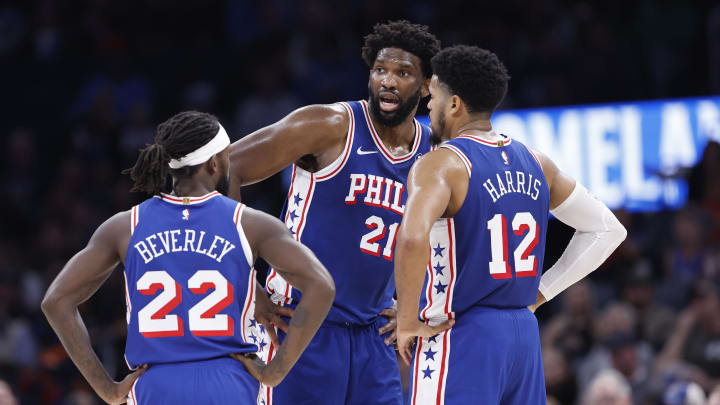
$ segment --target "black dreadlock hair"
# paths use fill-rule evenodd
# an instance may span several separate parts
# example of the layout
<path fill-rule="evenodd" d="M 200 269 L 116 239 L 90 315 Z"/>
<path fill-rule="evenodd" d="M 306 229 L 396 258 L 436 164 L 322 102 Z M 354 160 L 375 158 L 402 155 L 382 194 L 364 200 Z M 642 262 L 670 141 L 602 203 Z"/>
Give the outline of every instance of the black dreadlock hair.
<path fill-rule="evenodd" d="M 373 28 L 373 32 L 369 34 L 365 37 L 365 43 L 362 49 L 362 57 L 369 67 L 372 67 L 375 62 L 378 52 L 385 48 L 399 48 L 412 54 L 418 57 L 421 61 L 422 72 L 425 78 L 430 78 L 432 74 L 431 58 L 440 50 L 440 42 L 434 35 L 430 33 L 428 26 L 417 24 L 413 24 L 406 20 L 400 20 L 398 21 L 390 21 L 385 24 L 376 24 Z"/>
<path fill-rule="evenodd" d="M 473 46 L 459 45 L 444 49 L 432 58 L 432 67 L 440 82 L 446 85 L 450 90 L 451 94 L 456 94 L 464 101 L 468 108 L 469 112 L 492 112 L 503 99 L 507 91 L 510 77 L 504 65 L 493 52 Z"/>
<path fill-rule="evenodd" d="M 122 174 L 129 174 L 134 183 L 131 192 L 143 192 L 150 195 L 157 195 L 168 190 L 168 175 L 171 174 L 176 177 L 192 176 L 197 170 L 200 165 L 185 167 L 178 169 L 170 169 L 168 165 L 171 159 L 178 159 L 183 157 L 206 144 L 215 137 L 219 129 L 219 123 L 216 117 L 210 114 L 194 111 L 186 111 L 178 114 L 158 125 L 154 144 L 148 145 L 141 150 L 137 161 L 132 168 L 123 170 Z"/>

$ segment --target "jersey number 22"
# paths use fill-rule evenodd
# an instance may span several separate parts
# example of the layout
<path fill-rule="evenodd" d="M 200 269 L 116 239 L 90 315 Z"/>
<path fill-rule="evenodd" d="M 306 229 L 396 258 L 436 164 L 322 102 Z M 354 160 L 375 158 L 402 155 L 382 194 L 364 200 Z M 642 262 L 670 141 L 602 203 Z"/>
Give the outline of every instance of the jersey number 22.
<path fill-rule="evenodd" d="M 200 295 L 206 294 L 211 287 L 215 290 L 188 310 L 189 329 L 194 336 L 234 336 L 234 320 L 228 315 L 219 313 L 234 301 L 233 287 L 218 270 L 198 270 L 188 281 L 188 288 L 192 293 Z M 176 336 L 184 336 L 183 319 L 177 314 L 167 315 L 182 302 L 182 294 L 181 287 L 165 270 L 145 272 L 137 281 L 137 290 L 144 295 L 156 295 L 159 289 L 163 289 L 157 296 L 138 312 L 139 333 L 148 338 Z"/>

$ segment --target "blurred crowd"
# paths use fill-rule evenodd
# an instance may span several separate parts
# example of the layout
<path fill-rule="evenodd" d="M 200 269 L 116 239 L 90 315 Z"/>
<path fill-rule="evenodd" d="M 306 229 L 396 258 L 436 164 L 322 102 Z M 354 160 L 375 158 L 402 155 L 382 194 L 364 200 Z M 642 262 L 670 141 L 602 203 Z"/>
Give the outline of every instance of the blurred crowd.
<path fill-rule="evenodd" d="M 119 172 L 134 163 L 138 149 L 153 141 L 155 125 L 180 110 L 193 109 L 216 113 L 234 140 L 277 120 L 300 105 L 366 98 L 367 68 L 359 57 L 363 39 L 374 23 L 403 17 L 427 25 L 446 44 L 473 43 L 497 52 L 514 78 L 503 109 L 720 93 L 720 5 L 710 0 L 580 1 L 508 1 L 484 4 L 457 0 L 431 1 L 365 1 L 269 0 L 261 2 L 237 0 L 17 1 L 0 0 L 0 146 L 0 183 L 5 192 L 0 209 L 0 404 L 80 405 L 100 403 L 74 367 L 38 308 L 48 283 L 105 218 L 142 200 L 143 196 L 129 193 L 130 181 Z M 692 200 L 680 212 L 637 213 L 617 212 L 630 235 L 602 269 L 539 310 L 548 395 L 553 404 L 702 404 L 720 382 L 720 181 L 720 146 L 710 143 L 700 163 L 687 171 Z M 122 275 L 116 271 L 81 311 L 105 367 L 119 377 L 127 372 L 123 356 L 125 329 Z M 244 203 L 278 215 L 284 194 L 280 175 L 243 190 Z M 568 227 L 553 221 L 548 239 L 547 266 L 555 262 L 570 236 Z M 717 392 L 710 403 L 720 404 Z"/>

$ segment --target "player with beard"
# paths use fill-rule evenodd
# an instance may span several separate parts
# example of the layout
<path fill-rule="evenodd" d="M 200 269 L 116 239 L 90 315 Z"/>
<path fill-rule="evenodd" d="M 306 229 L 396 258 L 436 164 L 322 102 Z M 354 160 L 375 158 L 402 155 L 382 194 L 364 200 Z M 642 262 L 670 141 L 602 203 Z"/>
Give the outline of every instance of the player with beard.
<path fill-rule="evenodd" d="M 99 396 L 108 403 L 151 404 L 255 404 L 260 381 L 272 386 L 278 384 L 293 365 L 316 331 L 330 308 L 334 294 L 333 280 L 314 255 L 290 236 L 280 221 L 223 196 L 229 185 L 229 137 L 214 116 L 196 112 L 182 112 L 159 125 L 155 143 L 142 150 L 135 166 L 127 171 L 135 182 L 134 189 L 154 196 L 128 211 L 116 214 L 99 227 L 84 250 L 74 256 L 50 286 L 42 303 L 42 309 L 72 360 Z M 250 373 L 241 363 L 250 364 L 256 351 L 258 331 L 245 323 L 251 317 L 255 292 L 254 259 L 259 256 L 273 264 L 278 271 L 307 295 L 298 306 L 283 345 L 269 364 Z M 125 357 L 132 372 L 118 383 L 111 379 L 92 349 L 88 333 L 77 308 L 96 291 L 121 261 L 125 267 L 127 318 L 128 327 Z M 170 174 L 172 178 L 172 193 L 164 193 Z"/>
<path fill-rule="evenodd" d="M 230 152 L 232 184 L 230 197 L 239 198 L 239 186 L 258 182 L 293 164 L 292 180 L 282 216 L 291 235 L 310 248 L 327 268 L 335 280 L 337 294 L 327 319 L 298 363 L 280 386 L 263 392 L 266 404 L 400 404 L 402 400 L 401 384 L 395 353 L 391 345 L 395 338 L 394 285 L 392 259 L 397 230 L 403 214 L 406 195 L 405 183 L 409 169 L 416 158 L 430 150 L 429 130 L 414 119 L 420 98 L 427 96 L 431 70 L 430 59 L 439 49 L 439 42 L 425 26 L 398 21 L 377 25 L 365 39 L 362 55 L 370 70 L 368 86 L 369 100 L 309 106 L 296 110 L 280 121 L 257 131 L 233 144 Z M 271 269 L 267 279 L 267 289 L 275 303 L 292 308 L 304 300 L 294 286 Z M 269 327 L 271 322 L 283 330 L 285 322 L 259 298 L 256 320 Z M 276 341 L 266 350 L 265 359 L 273 359 Z M 268 340 L 263 334 L 261 344 Z"/>
<path fill-rule="evenodd" d="M 545 404 L 546 397 L 537 321 L 531 311 L 596 269 L 624 239 L 626 231 L 608 208 L 590 195 L 584 187 L 560 171 L 550 159 L 507 136 L 493 132 L 490 117 L 507 92 L 509 76 L 504 66 L 494 53 L 476 47 L 456 46 L 441 50 L 432 60 L 434 74 L 430 86 L 431 99 L 428 105 L 434 141 L 443 143 L 413 166 L 408 181 L 409 198 L 398 237 L 395 267 L 398 298 L 398 348 L 405 361 L 413 360 L 409 404 Z M 541 278 L 549 210 L 556 218 L 578 230 L 559 259 Z"/>

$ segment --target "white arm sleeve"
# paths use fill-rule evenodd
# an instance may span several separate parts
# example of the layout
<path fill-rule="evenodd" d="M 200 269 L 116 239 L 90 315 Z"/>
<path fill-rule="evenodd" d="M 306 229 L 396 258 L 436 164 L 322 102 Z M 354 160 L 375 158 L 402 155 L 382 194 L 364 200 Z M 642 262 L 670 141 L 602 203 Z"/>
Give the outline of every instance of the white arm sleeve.
<path fill-rule="evenodd" d="M 541 276 L 539 289 L 548 302 L 563 291 L 586 276 L 600 266 L 625 238 L 627 231 L 605 204 L 590 195 L 586 189 L 581 184 L 577 183 L 569 197 L 551 212 L 560 221 L 576 229 L 576 231 L 562 255 L 555 264 Z"/>

